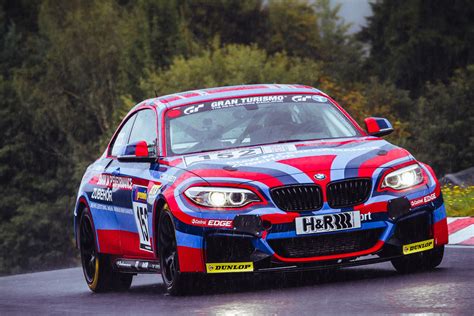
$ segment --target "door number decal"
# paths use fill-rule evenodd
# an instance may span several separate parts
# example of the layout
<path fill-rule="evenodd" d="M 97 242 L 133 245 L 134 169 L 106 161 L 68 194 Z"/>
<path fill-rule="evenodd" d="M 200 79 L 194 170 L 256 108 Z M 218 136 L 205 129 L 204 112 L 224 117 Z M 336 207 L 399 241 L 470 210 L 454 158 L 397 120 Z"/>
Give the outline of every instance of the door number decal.
<path fill-rule="evenodd" d="M 148 251 L 152 251 L 150 233 L 148 221 L 147 194 L 147 187 L 141 187 L 135 186 L 132 191 L 132 200 L 135 222 L 137 226 L 140 242 L 140 249 Z"/>

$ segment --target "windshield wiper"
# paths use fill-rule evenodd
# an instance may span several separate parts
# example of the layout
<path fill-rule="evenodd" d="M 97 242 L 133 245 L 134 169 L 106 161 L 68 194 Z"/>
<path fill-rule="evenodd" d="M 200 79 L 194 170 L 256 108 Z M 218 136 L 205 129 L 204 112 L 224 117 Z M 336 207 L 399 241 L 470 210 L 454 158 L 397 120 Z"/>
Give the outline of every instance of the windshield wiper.
<path fill-rule="evenodd" d="M 298 139 L 292 139 L 288 140 L 283 140 L 272 142 L 264 143 L 254 144 L 250 146 L 262 146 L 276 144 L 286 143 L 291 142 L 295 142 L 306 141 L 308 140 Z"/>
<path fill-rule="evenodd" d="M 306 141 L 302 139 L 291 139 L 289 140 L 283 140 L 275 142 L 276 143 L 282 143 L 293 142 L 297 142 Z"/>

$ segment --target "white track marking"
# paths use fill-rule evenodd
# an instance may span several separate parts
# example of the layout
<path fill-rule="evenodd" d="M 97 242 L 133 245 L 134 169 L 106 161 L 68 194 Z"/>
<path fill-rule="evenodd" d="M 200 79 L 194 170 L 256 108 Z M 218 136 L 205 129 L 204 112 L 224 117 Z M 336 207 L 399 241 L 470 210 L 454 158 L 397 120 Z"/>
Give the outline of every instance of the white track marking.
<path fill-rule="evenodd" d="M 449 244 L 444 246 L 447 246 L 445 247 L 452 248 L 456 248 L 469 249 L 474 250 L 474 246 L 470 245 L 464 245 L 460 244 L 458 245 Z"/>
<path fill-rule="evenodd" d="M 448 217 L 447 220 L 447 224 L 449 224 L 457 220 L 459 218 Z"/>
<path fill-rule="evenodd" d="M 469 239 L 474 236 L 474 224 L 471 224 L 471 225 L 456 232 L 452 234 L 450 234 L 449 239 L 450 244 L 457 244 Z"/>
<path fill-rule="evenodd" d="M 447 223 L 449 224 L 460 219 L 465 219 L 470 217 L 448 217 L 447 219 Z"/>

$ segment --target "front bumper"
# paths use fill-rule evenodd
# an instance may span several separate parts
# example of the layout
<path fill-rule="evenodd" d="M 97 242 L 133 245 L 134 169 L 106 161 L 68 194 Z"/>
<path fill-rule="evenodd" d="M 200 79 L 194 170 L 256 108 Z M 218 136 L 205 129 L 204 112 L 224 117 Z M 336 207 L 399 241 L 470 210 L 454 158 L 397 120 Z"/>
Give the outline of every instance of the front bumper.
<path fill-rule="evenodd" d="M 230 266 L 228 272 L 260 272 L 290 270 L 303 270 L 320 269 L 367 264 L 389 260 L 403 255 L 403 245 L 434 239 L 434 246 L 440 246 L 447 243 L 447 229 L 446 216 L 442 196 L 437 201 L 415 208 L 396 203 L 396 212 L 390 212 L 390 205 L 385 212 L 373 214 L 373 219 L 364 223 L 360 229 L 300 236 L 295 234 L 294 222 L 284 223 L 272 222 L 271 217 L 248 215 L 248 220 L 244 220 L 246 215 L 238 220 L 234 220 L 234 227 L 230 229 L 203 228 L 193 232 L 201 235 L 194 251 L 185 246 L 180 247 L 180 241 L 178 237 L 178 252 L 180 260 L 181 272 L 205 272 L 212 273 L 215 264 L 231 263 L 252 263 L 252 269 L 237 271 Z"/>

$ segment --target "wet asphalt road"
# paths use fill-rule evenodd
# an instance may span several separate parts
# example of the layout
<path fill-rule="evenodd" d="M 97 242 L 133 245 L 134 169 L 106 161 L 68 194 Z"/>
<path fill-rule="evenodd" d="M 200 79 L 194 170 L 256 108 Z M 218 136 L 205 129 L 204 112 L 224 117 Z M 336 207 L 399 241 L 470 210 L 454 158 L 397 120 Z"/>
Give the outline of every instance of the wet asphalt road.
<path fill-rule="evenodd" d="M 13 314 L 87 314 L 91 313 L 108 314 L 189 314 L 215 315 L 254 314 L 308 315 L 317 314 L 386 314 L 413 313 L 441 313 L 474 315 L 474 247 L 469 248 L 446 248 L 445 258 L 440 267 L 433 271 L 400 276 L 392 268 L 391 263 L 382 263 L 368 266 L 348 268 L 333 272 L 281 274 L 268 274 L 246 278 L 216 278 L 211 280 L 206 292 L 184 297 L 173 297 L 166 295 L 159 275 L 140 275 L 135 278 L 129 292 L 117 293 L 94 294 L 89 291 L 83 279 L 82 270 L 78 268 L 60 270 L 4 277 L 0 278 L 0 315 Z"/>

